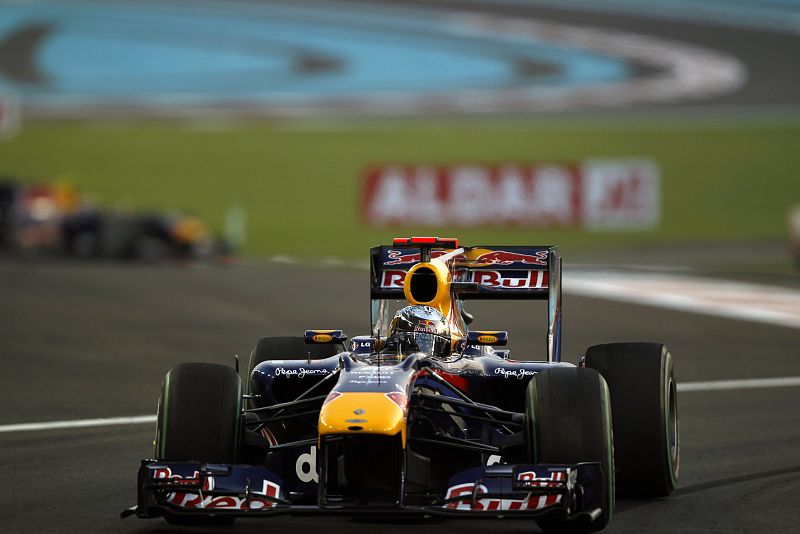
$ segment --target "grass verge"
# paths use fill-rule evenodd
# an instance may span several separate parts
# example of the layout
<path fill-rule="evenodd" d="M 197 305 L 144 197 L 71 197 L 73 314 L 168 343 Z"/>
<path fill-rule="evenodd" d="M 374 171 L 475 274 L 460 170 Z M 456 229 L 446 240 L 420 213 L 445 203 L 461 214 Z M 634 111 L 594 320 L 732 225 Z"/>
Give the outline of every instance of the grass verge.
<path fill-rule="evenodd" d="M 366 247 L 386 241 L 396 234 L 455 234 L 469 244 L 555 242 L 568 249 L 662 243 L 782 239 L 786 233 L 786 215 L 789 207 L 800 201 L 800 124 L 736 121 L 717 123 L 688 120 L 620 122 L 608 119 L 590 121 L 494 120 L 413 120 L 316 123 L 63 122 L 29 122 L 16 137 L 0 142 L 0 174 L 19 175 L 29 180 L 67 178 L 106 204 L 142 208 L 184 208 L 204 216 L 216 228 L 221 228 L 226 208 L 237 203 L 246 209 L 248 220 L 247 252 L 255 254 L 283 254 L 364 258 Z M 413 228 L 379 229 L 363 227 L 358 214 L 362 168 L 368 164 L 385 162 L 436 163 L 567 161 L 601 157 L 618 158 L 641 157 L 654 159 L 662 170 L 663 221 L 659 229 L 644 233 L 590 233 L 574 230 Z"/>

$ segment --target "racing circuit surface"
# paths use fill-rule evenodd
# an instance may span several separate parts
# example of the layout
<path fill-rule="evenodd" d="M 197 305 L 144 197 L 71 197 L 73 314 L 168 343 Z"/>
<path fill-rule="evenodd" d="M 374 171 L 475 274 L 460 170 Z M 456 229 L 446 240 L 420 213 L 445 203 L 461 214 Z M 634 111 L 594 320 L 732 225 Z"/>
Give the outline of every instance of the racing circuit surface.
<path fill-rule="evenodd" d="M 300 334 L 306 328 L 343 328 L 351 337 L 369 330 L 367 272 L 343 267 L 272 264 L 248 265 L 227 269 L 176 266 L 140 267 L 117 264 L 33 263 L 0 260 L 0 531 L 11 532 L 210 532 L 172 527 L 161 520 L 119 519 L 119 511 L 136 503 L 136 474 L 140 459 L 151 455 L 154 423 L 79 428 L 6 431 L 7 425 L 155 414 L 160 382 L 172 365 L 190 360 L 232 363 L 237 352 L 245 365 L 251 348 L 260 336 Z M 617 501 L 617 511 L 606 532 L 721 533 L 795 532 L 800 519 L 800 386 L 688 391 L 679 394 L 682 454 L 679 487 L 671 498 L 652 501 Z M 564 302 L 564 355 L 572 362 L 591 344 L 627 340 L 663 341 L 672 349 L 679 383 L 800 376 L 800 329 L 577 296 L 567 293 Z M 710 99 L 678 100 L 680 107 L 727 110 L 788 110 L 796 114 L 799 93 L 797 28 L 774 30 L 746 12 L 720 25 L 701 18 L 638 17 L 642 2 L 612 2 L 622 8 L 608 14 L 510 1 L 481 6 L 471 1 L 437 2 L 436 7 L 451 13 L 463 9 L 510 17 L 530 17 L 652 35 L 718 51 L 743 63 L 747 76 L 741 89 Z M 534 522 L 456 520 L 424 524 L 364 523 L 344 519 L 279 516 L 268 520 L 238 521 L 229 532 L 361 532 L 373 534 L 421 529 L 425 532 L 504 533 L 537 531 Z M 535 304 L 531 315 L 522 303 L 473 305 L 478 327 L 509 329 L 513 358 L 543 358 L 545 309 Z M 660 3 L 663 12 L 690 3 L 675 0 Z M 45 27 L 28 28 L 25 39 L 47 34 Z M 311 61 L 318 68 L 334 68 L 338 63 Z M 782 2 L 760 2 L 764 9 Z M 794 19 L 777 17 L 791 27 Z"/>
<path fill-rule="evenodd" d="M 234 268 L 134 267 L 117 264 L 45 264 L 4 261 L 0 263 L 0 336 L 2 340 L 0 425 L 21 423 L 154 414 L 162 375 L 176 363 L 193 360 L 232 363 L 235 352 L 246 358 L 259 335 L 300 334 L 305 328 L 343 328 L 350 336 L 368 331 L 368 276 L 365 270 L 342 267 L 277 264 L 246 265 Z M 682 460 L 680 486 L 671 498 L 653 501 L 621 501 L 607 532 L 793 532 L 800 517 L 797 496 L 800 491 L 800 386 L 685 392 L 680 395 Z M 181 532 L 160 520 L 119 519 L 119 511 L 134 504 L 137 462 L 152 453 L 153 423 L 87 428 L 0 432 L 3 478 L 0 493 L 4 532 Z M 572 362 L 591 344 L 610 341 L 651 340 L 667 342 L 675 358 L 678 383 L 744 378 L 800 377 L 799 333 L 796 329 L 566 295 L 564 306 L 564 355 Z M 506 328 L 510 331 L 512 354 L 520 359 L 544 357 L 544 304 L 473 303 L 477 328 Z M 230 532 L 391 532 L 406 525 L 359 523 L 342 518 L 281 517 L 237 522 Z M 533 521 L 457 521 L 425 524 L 426 532 L 536 532 Z"/>

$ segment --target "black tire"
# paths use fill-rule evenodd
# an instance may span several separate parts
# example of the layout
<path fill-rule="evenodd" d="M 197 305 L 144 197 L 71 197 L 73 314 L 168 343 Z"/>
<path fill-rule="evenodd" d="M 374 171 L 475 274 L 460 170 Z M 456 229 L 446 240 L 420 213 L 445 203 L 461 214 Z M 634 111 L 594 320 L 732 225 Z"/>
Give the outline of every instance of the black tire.
<path fill-rule="evenodd" d="M 163 383 L 158 408 L 155 457 L 159 460 L 172 461 L 190 461 L 214 463 L 236 463 L 240 438 L 240 425 L 242 409 L 241 380 L 233 368 L 219 364 L 203 363 L 185 363 L 177 366 L 167 373 Z"/>
<path fill-rule="evenodd" d="M 241 403 L 241 381 L 234 369 L 224 365 L 205 363 L 185 363 L 177 366 L 167 373 L 163 382 L 158 407 L 155 455 L 157 459 L 168 461 L 192 461 L 214 463 L 236 463 L 240 439 Z M 165 512 L 164 517 L 167 522 L 178 525 L 226 526 L 234 523 L 234 518 L 227 516 L 187 516 Z"/>
<path fill-rule="evenodd" d="M 582 462 L 599 462 L 604 475 L 605 484 L 601 490 L 602 514 L 591 522 L 544 519 L 536 521 L 544 532 L 592 532 L 602 530 L 609 522 L 613 514 L 615 499 L 615 485 L 611 422 L 611 408 L 608 388 L 602 376 L 594 370 L 572 367 L 564 367 L 546 370 L 536 374 L 529 384 L 526 394 L 526 409 L 529 423 L 528 427 L 532 461 L 536 463 L 571 464 Z"/>
<path fill-rule="evenodd" d="M 305 337 L 295 336 L 285 336 L 281 337 L 265 337 L 260 339 L 251 353 L 248 368 L 248 394 L 250 390 L 250 378 L 255 367 L 263 361 L 282 360 L 305 360 L 309 358 L 313 360 L 324 359 L 342 352 L 341 345 L 315 344 L 305 344 Z"/>
<path fill-rule="evenodd" d="M 663 344 L 639 342 L 635 343 L 616 343 L 592 346 L 588 349 L 584 360 L 586 367 L 598 370 L 608 383 L 611 395 L 618 490 L 621 496 L 632 498 L 645 498 L 665 496 L 671 493 L 676 486 L 679 473 L 680 459 L 679 427 L 676 385 L 671 354 Z"/>

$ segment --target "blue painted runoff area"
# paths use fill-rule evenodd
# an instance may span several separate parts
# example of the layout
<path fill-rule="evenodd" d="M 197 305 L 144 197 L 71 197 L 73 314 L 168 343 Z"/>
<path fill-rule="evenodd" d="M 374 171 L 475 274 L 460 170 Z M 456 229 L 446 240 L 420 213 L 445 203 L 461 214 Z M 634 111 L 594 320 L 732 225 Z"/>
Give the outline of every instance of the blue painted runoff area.
<path fill-rule="evenodd" d="M 381 93 L 442 93 L 457 89 L 555 88 L 610 83 L 631 77 L 631 67 L 622 59 L 518 35 L 512 36 L 471 29 L 449 13 L 420 11 L 391 6 L 378 6 L 348 11 L 334 4 L 201 3 L 129 2 L 98 2 L 84 1 L 0 3 L 0 44 L 17 41 L 16 60 L 29 63 L 28 70 L 38 74 L 32 79 L 20 79 L 0 66 L 0 83 L 17 90 L 29 102 L 67 101 L 190 102 L 264 101 L 274 104 L 297 104 L 333 97 Z"/>

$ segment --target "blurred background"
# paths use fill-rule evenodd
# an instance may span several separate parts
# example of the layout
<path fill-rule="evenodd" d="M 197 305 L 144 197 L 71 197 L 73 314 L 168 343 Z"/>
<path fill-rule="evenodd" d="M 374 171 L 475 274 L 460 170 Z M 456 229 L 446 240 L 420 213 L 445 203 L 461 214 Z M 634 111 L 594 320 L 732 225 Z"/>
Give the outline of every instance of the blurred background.
<path fill-rule="evenodd" d="M 558 244 L 564 260 L 564 360 L 575 362 L 592 343 L 647 340 L 665 342 L 673 352 L 680 395 L 682 453 L 680 486 L 670 500 L 619 503 L 608 532 L 792 532 L 797 528 L 800 462 L 800 207 L 800 0 L 194 0 L 0 0 L 0 461 L 5 532 L 161 532 L 162 521 L 120 520 L 117 513 L 135 503 L 137 466 L 151 451 L 159 384 L 170 367 L 184 361 L 247 362 L 251 349 L 262 335 L 301 335 L 306 328 L 338 328 L 351 335 L 369 333 L 367 248 L 410 235 L 457 236 L 464 245 Z M 479 328 L 508 330 L 515 359 L 542 359 L 545 347 L 545 309 L 525 302 L 469 303 Z M 370 532 L 387 526 L 276 517 L 269 532 Z M 496 523 L 460 521 L 425 528 L 471 532 L 524 532 L 533 527 L 511 519 Z M 264 532 L 264 523 L 242 521 L 233 532 Z"/>
<path fill-rule="evenodd" d="M 470 243 L 559 243 L 567 255 L 613 258 L 622 251 L 667 247 L 690 246 L 719 256 L 727 266 L 758 253 L 760 268 L 790 271 L 789 213 L 800 200 L 798 134 L 800 87 L 798 2 L 673 0 L 656 5 L 643 0 L 582 1 L 502 0 L 487 2 L 446 0 L 425 2 L 245 1 L 232 2 L 20 1 L 0 3 L 0 89 L 4 137 L 0 144 L 0 172 L 9 182 L 67 182 L 97 203 L 114 210 L 182 210 L 202 218 L 214 234 L 226 235 L 248 255 L 365 258 L 365 249 L 395 234 L 455 234 Z M 388 208 L 375 199 L 401 206 L 412 196 L 434 202 L 378 216 Z M 568 190 L 547 186 L 547 174 L 571 181 Z M 384 183 L 401 165 L 400 182 Z M 644 172 L 645 191 L 636 188 Z"/>

